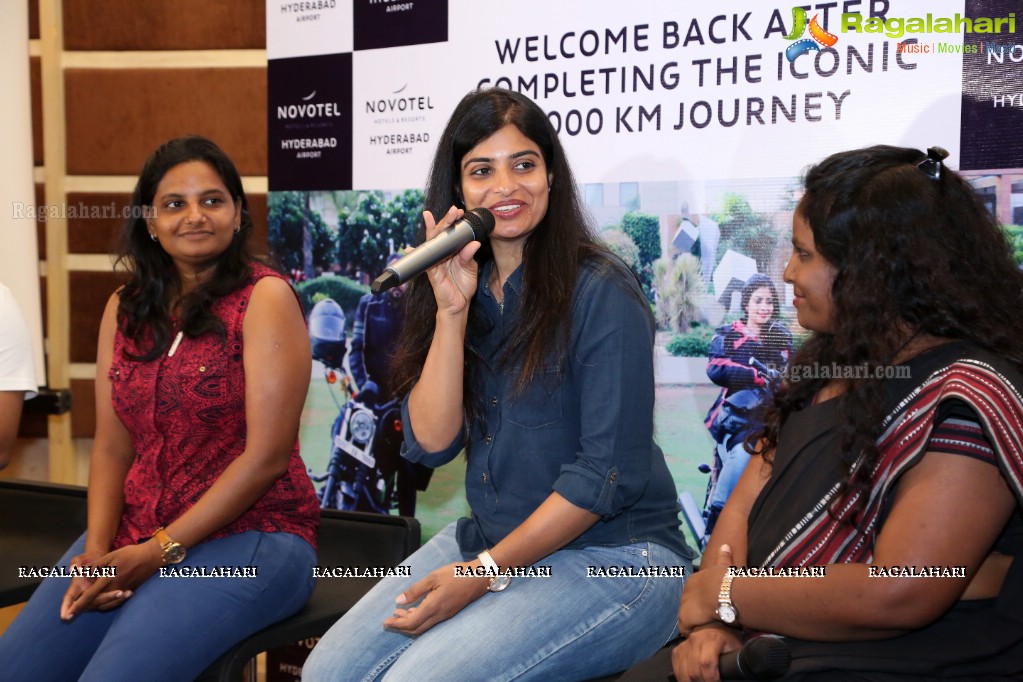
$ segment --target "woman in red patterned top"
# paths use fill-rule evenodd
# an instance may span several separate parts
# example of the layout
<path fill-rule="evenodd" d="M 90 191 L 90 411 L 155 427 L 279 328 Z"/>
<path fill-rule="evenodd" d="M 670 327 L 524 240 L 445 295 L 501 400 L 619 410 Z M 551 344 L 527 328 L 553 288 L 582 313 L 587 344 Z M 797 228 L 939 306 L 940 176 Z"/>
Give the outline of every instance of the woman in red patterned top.
<path fill-rule="evenodd" d="M 191 680 L 236 641 L 300 609 L 311 591 L 318 512 L 314 492 L 298 453 L 297 429 L 309 381 L 310 350 L 300 306 L 287 280 L 249 255 L 247 244 L 253 228 L 239 174 L 227 156 L 208 139 L 187 136 L 163 144 L 145 164 L 136 187 L 119 263 L 127 269 L 128 282 L 109 299 L 101 324 L 96 379 L 97 427 L 90 465 L 88 530 L 58 563 L 90 575 L 47 578 L 0 642 L 7 680 Z"/>

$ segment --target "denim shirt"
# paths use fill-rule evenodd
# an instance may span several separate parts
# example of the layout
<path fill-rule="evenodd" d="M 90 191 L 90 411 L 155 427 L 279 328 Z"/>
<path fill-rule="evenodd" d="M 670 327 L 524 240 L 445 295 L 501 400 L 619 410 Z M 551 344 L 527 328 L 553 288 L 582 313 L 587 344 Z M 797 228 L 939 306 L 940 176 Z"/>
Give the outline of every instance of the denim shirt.
<path fill-rule="evenodd" d="M 465 490 L 473 517 L 458 521 L 459 548 L 468 556 L 493 546 L 519 525 L 554 491 L 576 506 L 601 516 L 598 522 L 566 547 L 619 546 L 643 541 L 656 542 L 688 558 L 695 557 L 679 529 L 677 493 L 662 452 L 653 439 L 654 374 L 653 365 L 654 327 L 637 282 L 623 265 L 600 262 L 581 265 L 573 299 L 570 345 L 562 377 L 552 371 L 517 395 L 513 392 L 518 368 L 500 370 L 496 361 L 501 340 L 521 316 L 522 266 L 505 282 L 503 313 L 486 285 L 494 265 L 491 260 L 482 267 L 473 304 L 493 326 L 488 333 L 468 339 L 490 363 L 482 371 L 478 389 L 485 398 L 484 425 L 474 423 L 466 470 Z M 417 442 L 409 420 L 407 395 L 402 408 L 404 442 L 402 456 L 435 468 L 452 460 L 465 447 L 464 433 L 442 451 L 426 452 Z"/>

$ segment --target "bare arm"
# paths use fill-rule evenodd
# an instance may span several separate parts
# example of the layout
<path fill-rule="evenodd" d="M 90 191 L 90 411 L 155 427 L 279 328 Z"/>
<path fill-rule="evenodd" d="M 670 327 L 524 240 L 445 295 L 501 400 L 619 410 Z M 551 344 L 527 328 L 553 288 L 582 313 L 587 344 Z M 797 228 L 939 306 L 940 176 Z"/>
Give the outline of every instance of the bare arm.
<path fill-rule="evenodd" d="M 72 559 L 73 566 L 104 565 L 103 559 L 109 552 L 117 532 L 124 503 L 124 482 L 134 457 L 134 449 L 130 436 L 115 412 L 112 403 L 112 382 L 108 375 L 112 364 L 117 312 L 119 296 L 116 292 L 109 298 L 102 317 L 98 341 L 95 384 L 96 428 L 90 459 L 88 490 L 88 522 L 84 552 Z M 98 581 L 79 577 L 72 579 L 62 602 L 60 614 L 62 619 L 69 620 L 77 613 L 89 609 L 107 610 L 119 606 L 131 593 L 109 584 L 110 580 Z"/>
<path fill-rule="evenodd" d="M 103 554 L 110 550 L 119 525 L 124 499 L 124 481 L 134 457 L 134 448 L 129 434 L 115 412 L 112 401 L 112 382 L 108 375 L 112 364 L 119 295 L 115 293 L 109 298 L 102 317 L 98 343 L 95 385 L 96 431 L 90 458 L 88 490 L 88 530 L 85 549 L 87 553 L 96 552 Z"/>
<path fill-rule="evenodd" d="M 576 506 L 556 492 L 550 495 L 530 516 L 490 550 L 495 562 L 501 567 L 516 567 L 529 566 L 564 546 L 581 535 L 599 520 L 599 516 Z"/>
<path fill-rule="evenodd" d="M 1016 502 L 996 466 L 966 457 L 931 451 L 901 479 L 891 512 L 876 542 L 873 566 L 964 567 L 966 577 L 908 578 L 871 577 L 868 564 L 827 565 L 824 578 L 778 578 L 738 577 L 733 582 L 732 595 L 745 627 L 808 639 L 830 641 L 885 638 L 923 627 L 937 619 L 961 597 L 972 579 L 976 576 Z M 680 619 L 686 629 L 709 621 L 725 569 L 719 566 L 693 576 L 684 591 Z"/>
<path fill-rule="evenodd" d="M 417 440 L 426 451 L 436 452 L 450 445 L 463 427 L 463 365 L 464 343 L 468 314 L 467 310 L 453 315 L 438 311 L 435 333 L 420 377 L 409 396 L 408 409 L 410 421 Z"/>

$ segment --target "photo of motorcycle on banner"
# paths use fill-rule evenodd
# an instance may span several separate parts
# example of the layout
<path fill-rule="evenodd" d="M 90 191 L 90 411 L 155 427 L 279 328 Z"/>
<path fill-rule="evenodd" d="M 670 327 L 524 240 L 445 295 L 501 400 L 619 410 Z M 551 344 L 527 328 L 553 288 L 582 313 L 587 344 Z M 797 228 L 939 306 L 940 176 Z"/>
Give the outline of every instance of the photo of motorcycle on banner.
<path fill-rule="evenodd" d="M 390 362 L 404 317 L 402 285 L 378 294 L 366 293 L 358 300 L 350 339 L 347 333 L 347 315 L 333 298 L 319 296 L 307 318 L 314 363 L 319 365 L 320 378 L 338 411 L 329 431 L 329 459 L 322 475 L 310 469 L 310 476 L 316 486 L 321 508 L 415 516 L 417 492 L 426 489 L 433 470 L 407 461 L 400 456 L 402 437 L 400 407 L 401 397 L 392 394 L 390 387 Z M 399 253 L 388 256 L 388 264 L 399 258 Z"/>

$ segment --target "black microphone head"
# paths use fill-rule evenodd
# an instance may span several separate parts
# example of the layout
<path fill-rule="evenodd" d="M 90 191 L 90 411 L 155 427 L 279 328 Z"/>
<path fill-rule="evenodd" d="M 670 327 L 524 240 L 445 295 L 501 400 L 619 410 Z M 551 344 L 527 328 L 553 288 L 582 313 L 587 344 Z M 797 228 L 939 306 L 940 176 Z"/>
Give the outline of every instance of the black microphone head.
<path fill-rule="evenodd" d="M 494 228 L 496 223 L 493 213 L 487 208 L 479 207 L 466 212 L 463 216 L 463 220 L 469 223 L 472 228 L 477 241 L 481 241 L 487 238 Z"/>
<path fill-rule="evenodd" d="M 788 646 L 781 638 L 772 636 L 760 636 L 749 641 L 742 648 L 738 657 L 738 663 L 741 670 L 744 674 L 748 675 L 747 679 L 770 680 L 780 678 L 788 672 L 791 661 L 791 653 Z"/>

